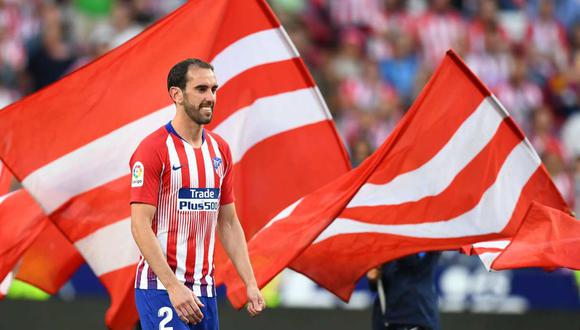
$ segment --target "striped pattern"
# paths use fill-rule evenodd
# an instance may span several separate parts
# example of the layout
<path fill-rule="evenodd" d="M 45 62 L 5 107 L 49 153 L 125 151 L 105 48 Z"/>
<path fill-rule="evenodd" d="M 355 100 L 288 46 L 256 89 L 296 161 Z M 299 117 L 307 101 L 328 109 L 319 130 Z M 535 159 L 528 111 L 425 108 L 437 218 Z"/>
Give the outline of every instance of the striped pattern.
<path fill-rule="evenodd" d="M 165 89 L 166 74 L 173 64 L 187 57 L 197 57 L 214 63 L 220 86 L 213 121 L 207 128 L 222 135 L 231 146 L 235 164 L 235 190 L 238 214 L 249 238 L 273 216 L 292 201 L 348 170 L 349 162 L 325 104 L 304 65 L 265 1 L 225 0 L 202 0 L 188 2 L 132 40 L 47 88 L 8 107 L 0 113 L 0 128 L 4 137 L 0 143 L 0 155 L 56 224 L 79 249 L 91 267 L 97 271 L 106 287 L 118 293 L 120 280 L 127 281 L 123 286 L 130 287 L 133 270 L 123 265 L 134 265 L 138 262 L 126 220 L 129 216 L 129 157 L 141 139 L 171 119 L 175 111 Z M 132 322 L 134 315 L 120 316 L 125 297 L 113 295 L 107 322 Z M 181 275 L 211 284 L 211 277 L 186 273 Z M 118 246 L 113 258 L 100 258 L 101 251 L 109 251 L 109 246 Z M 155 231 L 160 232 L 173 224 L 160 221 Z M 201 274 L 210 274 L 216 270 L 206 262 Z M 204 31 L 188 43 L 191 31 Z M 215 236 L 209 234 L 210 249 L 216 245 Z M 140 276 L 148 276 L 152 273 L 144 266 Z M 124 235 L 106 235 L 117 230 L 124 230 Z M 282 155 L 272 150 L 285 150 Z M 218 267 L 221 260 L 213 260 Z"/>
<path fill-rule="evenodd" d="M 537 201 L 564 210 L 566 205 L 550 180 L 535 151 L 501 104 L 453 52 L 449 52 L 414 104 L 384 144 L 359 167 L 302 199 L 279 215 L 250 241 L 250 253 L 258 282 L 262 285 L 288 265 L 311 278 L 343 299 L 348 300 L 356 282 L 368 269 L 399 257 L 423 251 L 459 249 L 467 242 L 473 243 L 489 241 L 512 235 L 516 232 L 532 202 Z M 245 293 L 240 283 L 233 280 L 228 284 L 228 294 L 236 307 L 245 303 Z"/>
<path fill-rule="evenodd" d="M 154 231 L 169 265 L 175 273 L 178 280 L 183 283 L 199 296 L 215 296 L 213 273 L 213 259 L 215 244 L 215 231 L 219 209 L 211 210 L 179 211 L 179 196 L 180 188 L 219 188 L 222 195 L 228 193 L 222 184 L 227 171 L 231 171 L 231 160 L 229 155 L 222 155 L 220 150 L 227 150 L 225 146 L 221 146 L 207 129 L 204 133 L 205 139 L 200 148 L 195 148 L 174 134 L 172 128 L 169 124 L 160 129 L 142 142 L 132 159 L 132 163 L 141 161 L 146 171 L 156 171 L 146 162 L 148 154 L 167 154 L 168 156 L 161 165 L 159 188 L 158 196 L 151 196 L 158 202 L 152 225 Z M 141 256 L 136 271 L 135 287 L 142 289 L 165 289 L 144 258 Z M 132 201 L 143 202 L 140 187 L 132 190 Z M 124 228 L 112 229 L 111 236 L 114 237 L 115 233 L 126 233 Z M 213 162 L 217 158 L 222 160 L 220 166 L 215 168 Z M 149 183 L 145 176 L 143 187 L 156 183 Z M 163 150 L 155 150 L 159 145 L 164 146 Z M 120 268 L 126 265 L 114 265 L 114 268 Z M 114 225 L 103 228 L 106 230 Z M 161 143 L 154 141 L 162 139 Z"/>

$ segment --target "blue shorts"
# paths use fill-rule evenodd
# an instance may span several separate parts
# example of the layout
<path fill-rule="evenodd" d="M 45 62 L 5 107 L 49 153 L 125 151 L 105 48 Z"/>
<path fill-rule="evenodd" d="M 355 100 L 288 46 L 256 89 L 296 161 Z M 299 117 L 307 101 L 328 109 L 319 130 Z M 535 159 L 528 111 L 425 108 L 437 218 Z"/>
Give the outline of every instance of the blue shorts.
<path fill-rule="evenodd" d="M 135 289 L 135 300 L 141 324 L 142 330 L 160 330 L 164 329 L 183 330 L 219 330 L 219 323 L 216 297 L 198 297 L 205 306 L 200 308 L 204 316 L 201 322 L 195 325 L 191 324 L 187 324 L 179 318 L 169 299 L 167 291 L 150 289 L 146 290 L 142 289 Z"/>

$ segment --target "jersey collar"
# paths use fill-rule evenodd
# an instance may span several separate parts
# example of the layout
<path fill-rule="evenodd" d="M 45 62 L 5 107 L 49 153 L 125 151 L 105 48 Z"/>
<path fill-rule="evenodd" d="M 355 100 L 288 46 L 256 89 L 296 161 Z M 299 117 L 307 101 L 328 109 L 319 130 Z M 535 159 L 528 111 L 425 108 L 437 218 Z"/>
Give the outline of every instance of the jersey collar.
<path fill-rule="evenodd" d="M 180 136 L 176 131 L 172 125 L 170 120 L 165 126 L 166 130 L 171 134 L 173 134 L 178 137 L 182 140 L 186 142 L 188 142 Z M 205 137 L 206 133 L 204 128 L 202 128 L 202 145 L 205 141 Z"/>

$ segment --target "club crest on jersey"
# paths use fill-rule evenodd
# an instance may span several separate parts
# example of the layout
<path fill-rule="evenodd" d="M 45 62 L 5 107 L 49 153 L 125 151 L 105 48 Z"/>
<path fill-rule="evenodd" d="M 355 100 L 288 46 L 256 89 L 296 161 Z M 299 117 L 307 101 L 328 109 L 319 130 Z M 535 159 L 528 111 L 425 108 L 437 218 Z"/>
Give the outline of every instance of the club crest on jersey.
<path fill-rule="evenodd" d="M 144 167 L 142 163 L 138 161 L 133 165 L 132 170 L 132 180 L 131 187 L 139 187 L 143 186 L 144 180 Z"/>
<path fill-rule="evenodd" d="M 181 211 L 217 211 L 219 207 L 220 188 L 180 188 L 178 194 L 178 209 Z"/>
<path fill-rule="evenodd" d="M 222 159 L 218 157 L 214 157 L 213 160 L 213 165 L 215 170 L 217 170 L 222 163 Z"/>

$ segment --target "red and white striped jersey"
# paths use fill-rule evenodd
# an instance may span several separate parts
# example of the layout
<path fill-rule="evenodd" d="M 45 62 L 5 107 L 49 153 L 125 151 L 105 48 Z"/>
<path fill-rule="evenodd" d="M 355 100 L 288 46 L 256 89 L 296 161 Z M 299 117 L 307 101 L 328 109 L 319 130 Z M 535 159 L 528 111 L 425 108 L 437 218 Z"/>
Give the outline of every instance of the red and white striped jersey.
<path fill-rule="evenodd" d="M 195 148 L 180 137 L 175 131 L 170 122 L 144 139 L 133 154 L 130 163 L 132 171 L 131 196 L 131 203 L 145 203 L 157 207 L 152 223 L 152 229 L 158 240 L 169 265 L 179 281 L 183 283 L 198 296 L 214 296 L 214 262 L 215 231 L 220 206 L 234 202 L 232 183 L 232 169 L 233 165 L 229 146 L 221 137 L 204 129 L 202 147 Z M 142 289 L 165 289 L 142 255 L 136 269 L 135 287 Z"/>

